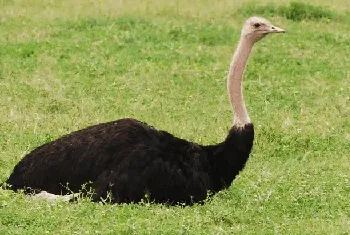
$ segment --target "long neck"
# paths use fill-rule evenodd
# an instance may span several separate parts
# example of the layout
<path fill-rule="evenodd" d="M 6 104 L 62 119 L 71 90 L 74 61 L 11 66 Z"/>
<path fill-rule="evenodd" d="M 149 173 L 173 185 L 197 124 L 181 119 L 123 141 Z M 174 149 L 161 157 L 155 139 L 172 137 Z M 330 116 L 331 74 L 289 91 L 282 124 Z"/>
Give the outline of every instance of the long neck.
<path fill-rule="evenodd" d="M 231 63 L 227 81 L 227 87 L 231 104 L 233 108 L 233 125 L 237 127 L 242 127 L 247 124 L 252 122 L 251 121 L 246 108 L 243 95 L 243 89 L 242 85 L 243 75 L 247 62 L 247 61 L 254 43 L 241 37 L 241 39 L 238 46 L 234 54 L 233 59 Z"/>

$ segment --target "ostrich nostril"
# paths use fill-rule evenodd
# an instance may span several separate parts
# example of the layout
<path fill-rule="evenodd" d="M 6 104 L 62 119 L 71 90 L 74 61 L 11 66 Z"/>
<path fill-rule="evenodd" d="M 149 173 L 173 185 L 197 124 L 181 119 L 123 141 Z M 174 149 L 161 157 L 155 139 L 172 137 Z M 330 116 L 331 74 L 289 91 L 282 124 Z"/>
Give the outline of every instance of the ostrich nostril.
<path fill-rule="evenodd" d="M 271 29 L 275 29 L 276 28 L 272 26 Z"/>

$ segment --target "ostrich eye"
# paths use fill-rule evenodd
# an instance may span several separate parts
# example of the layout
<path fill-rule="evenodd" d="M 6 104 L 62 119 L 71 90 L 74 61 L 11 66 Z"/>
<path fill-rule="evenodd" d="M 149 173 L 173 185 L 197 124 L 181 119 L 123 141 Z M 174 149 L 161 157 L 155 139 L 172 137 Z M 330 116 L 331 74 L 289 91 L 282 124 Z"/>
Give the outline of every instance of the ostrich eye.
<path fill-rule="evenodd" d="M 257 28 L 258 28 L 262 25 L 259 23 L 254 23 L 254 27 Z"/>

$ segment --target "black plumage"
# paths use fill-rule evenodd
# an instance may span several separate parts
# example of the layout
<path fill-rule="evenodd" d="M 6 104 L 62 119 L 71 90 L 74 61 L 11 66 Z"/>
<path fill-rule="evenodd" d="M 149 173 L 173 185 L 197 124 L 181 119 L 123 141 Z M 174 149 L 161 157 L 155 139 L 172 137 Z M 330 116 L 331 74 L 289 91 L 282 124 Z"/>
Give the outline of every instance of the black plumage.
<path fill-rule="evenodd" d="M 91 182 L 88 186 L 94 191 L 93 200 L 97 201 L 102 198 L 106 198 L 108 193 L 113 196 L 111 202 L 117 203 L 124 202 L 137 202 L 144 198 L 146 194 L 151 201 L 174 204 L 179 203 L 189 204 L 202 201 L 206 198 L 208 191 L 214 193 L 230 185 L 232 181 L 246 163 L 253 144 L 254 134 L 253 124 L 249 124 L 242 128 L 232 128 L 225 141 L 217 145 L 203 146 L 175 137 L 167 132 L 158 130 L 146 124 L 133 119 L 122 119 L 115 121 L 96 125 L 77 131 L 36 148 L 22 159 L 15 167 L 7 182 L 15 190 L 24 189 L 28 192 L 37 192 L 43 190 L 53 194 L 66 194 L 72 192 L 78 192 L 83 184 Z"/>

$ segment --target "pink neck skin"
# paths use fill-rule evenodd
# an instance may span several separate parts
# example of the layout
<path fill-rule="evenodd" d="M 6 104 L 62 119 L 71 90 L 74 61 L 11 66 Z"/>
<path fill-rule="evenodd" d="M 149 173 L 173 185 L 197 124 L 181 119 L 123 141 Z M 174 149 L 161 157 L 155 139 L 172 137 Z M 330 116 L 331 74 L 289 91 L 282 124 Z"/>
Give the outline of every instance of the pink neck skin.
<path fill-rule="evenodd" d="M 243 89 L 242 84 L 243 76 L 247 61 L 254 43 L 247 39 L 242 37 L 236 50 L 233 56 L 233 59 L 231 63 L 227 81 L 227 89 L 229 94 L 229 98 L 233 108 L 233 126 L 238 127 L 243 127 L 247 124 L 252 122 L 251 121 L 246 108 L 243 95 Z"/>

